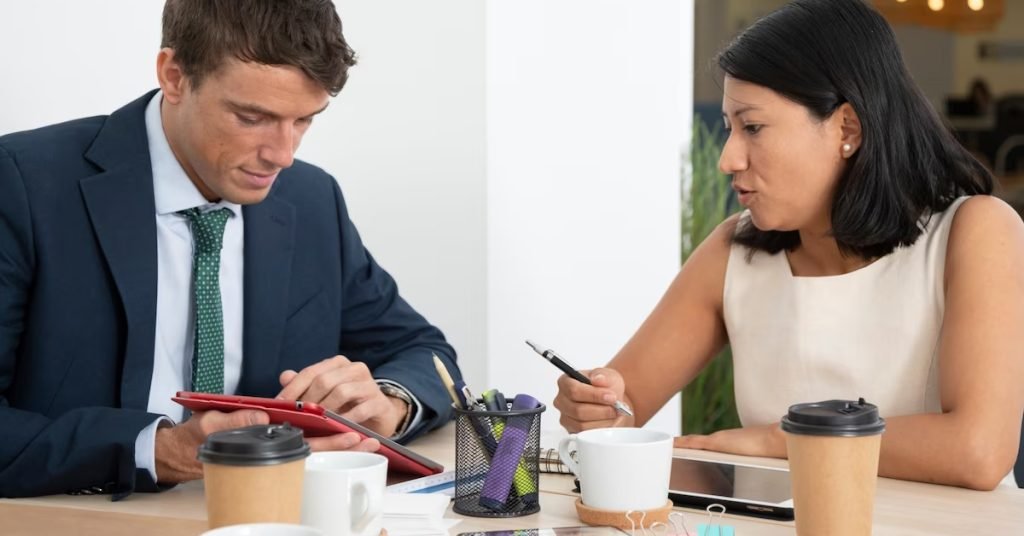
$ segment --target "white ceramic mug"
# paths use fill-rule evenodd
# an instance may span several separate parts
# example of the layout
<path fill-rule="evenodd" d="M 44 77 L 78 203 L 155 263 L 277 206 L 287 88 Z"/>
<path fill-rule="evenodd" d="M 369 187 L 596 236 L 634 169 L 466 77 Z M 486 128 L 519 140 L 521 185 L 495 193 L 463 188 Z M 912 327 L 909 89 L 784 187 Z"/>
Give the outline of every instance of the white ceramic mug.
<path fill-rule="evenodd" d="M 672 436 L 663 432 L 638 428 L 600 428 L 569 435 L 559 442 L 559 454 L 561 459 L 580 480 L 582 502 L 589 507 L 613 511 L 645 510 L 663 507 L 667 502 L 673 450 Z M 570 450 L 576 450 L 577 461 L 570 456 Z M 570 448 L 574 442 L 577 448 Z"/>
<path fill-rule="evenodd" d="M 322 532 L 313 528 L 300 525 L 277 523 L 255 523 L 253 524 L 244 524 L 232 525 L 219 528 L 205 532 L 200 536 L 323 536 Z"/>
<path fill-rule="evenodd" d="M 333 451 L 313 453 L 306 459 L 302 506 L 302 523 L 320 530 L 327 536 L 376 536 L 380 531 L 382 519 L 382 510 L 387 471 L 387 458 L 378 454 L 359 452 Z"/>

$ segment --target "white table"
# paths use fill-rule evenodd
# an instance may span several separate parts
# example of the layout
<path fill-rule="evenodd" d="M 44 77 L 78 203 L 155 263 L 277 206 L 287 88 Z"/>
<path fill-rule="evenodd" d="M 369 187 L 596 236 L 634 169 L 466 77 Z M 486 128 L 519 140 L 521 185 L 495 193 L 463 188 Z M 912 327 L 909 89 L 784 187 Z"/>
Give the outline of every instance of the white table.
<path fill-rule="evenodd" d="M 122 535 L 195 536 L 206 529 L 206 515 L 201 482 L 192 482 L 160 494 L 135 494 L 120 502 L 111 502 L 109 496 L 71 496 L 63 495 L 26 499 L 0 499 L 0 535 L 39 536 L 55 534 L 118 536 Z M 1024 490 L 1003 488 L 990 492 L 985 492 L 881 478 L 878 483 L 875 509 L 874 536 L 899 536 L 969 534 L 1024 535 Z M 577 495 L 572 492 L 572 477 L 565 475 L 542 474 L 540 481 L 541 512 L 533 515 L 508 519 L 466 518 L 448 510 L 447 517 L 463 519 L 452 531 L 498 530 L 579 525 L 574 506 Z M 450 468 L 454 467 L 454 426 L 450 425 L 415 442 L 413 448 Z M 726 515 L 726 522 L 736 527 L 738 535 L 795 535 L 794 523 Z M 785 460 L 753 458 L 677 449 L 677 454 L 720 460 L 728 460 L 785 468 Z M 703 520 L 703 511 L 679 508 L 686 515 L 691 529 Z"/>

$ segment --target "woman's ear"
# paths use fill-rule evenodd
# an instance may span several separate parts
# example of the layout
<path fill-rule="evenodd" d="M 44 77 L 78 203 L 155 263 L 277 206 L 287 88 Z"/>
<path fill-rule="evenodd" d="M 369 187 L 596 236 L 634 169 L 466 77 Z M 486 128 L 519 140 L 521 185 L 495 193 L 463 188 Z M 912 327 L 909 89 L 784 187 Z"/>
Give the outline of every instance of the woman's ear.
<path fill-rule="evenodd" d="M 857 114 L 851 104 L 847 102 L 841 105 L 834 116 L 840 121 L 841 145 L 840 151 L 843 158 L 850 158 L 859 148 L 862 142 L 862 132 L 861 123 Z"/>

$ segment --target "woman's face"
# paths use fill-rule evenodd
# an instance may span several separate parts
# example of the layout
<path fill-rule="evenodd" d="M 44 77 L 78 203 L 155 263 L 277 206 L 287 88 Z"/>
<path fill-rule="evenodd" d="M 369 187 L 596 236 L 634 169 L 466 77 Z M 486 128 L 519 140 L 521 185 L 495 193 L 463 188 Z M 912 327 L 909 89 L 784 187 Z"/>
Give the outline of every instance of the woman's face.
<path fill-rule="evenodd" d="M 721 154 L 719 166 L 724 173 L 733 174 L 733 188 L 738 192 L 740 204 L 750 209 L 753 224 L 760 230 L 798 231 L 829 231 L 831 201 L 845 162 L 843 148 L 844 141 L 843 114 L 840 109 L 824 120 L 815 119 L 807 108 L 767 88 L 727 76 L 724 82 L 723 116 L 729 136 Z"/>

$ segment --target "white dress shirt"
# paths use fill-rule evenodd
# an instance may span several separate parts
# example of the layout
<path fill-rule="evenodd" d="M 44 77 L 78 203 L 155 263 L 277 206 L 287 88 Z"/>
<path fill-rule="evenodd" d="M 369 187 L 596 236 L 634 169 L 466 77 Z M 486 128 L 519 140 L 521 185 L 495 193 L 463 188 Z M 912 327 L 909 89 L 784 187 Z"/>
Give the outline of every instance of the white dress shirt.
<path fill-rule="evenodd" d="M 240 205 L 224 201 L 209 203 L 191 181 L 172 152 L 163 129 L 160 107 L 163 92 L 157 92 L 146 107 L 145 120 L 153 176 L 156 226 L 157 232 L 158 280 L 153 372 L 147 408 L 149 412 L 165 415 L 174 421 L 182 421 L 185 409 L 170 399 L 176 392 L 191 389 L 192 358 L 194 351 L 194 334 L 192 288 L 193 242 L 188 220 L 177 212 L 195 207 L 205 211 L 227 207 L 231 213 L 225 225 L 219 272 L 223 320 L 224 348 L 224 394 L 234 394 L 241 376 L 242 351 L 243 291 L 244 256 L 243 252 L 244 220 Z M 148 469 L 156 480 L 154 452 L 157 421 L 140 433 L 136 442 L 136 467 Z"/>

